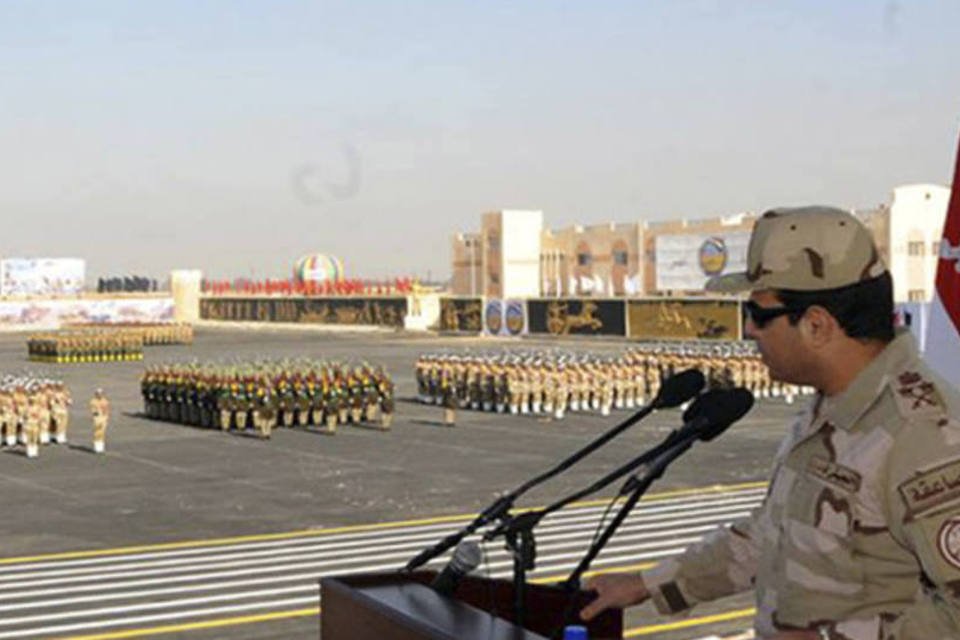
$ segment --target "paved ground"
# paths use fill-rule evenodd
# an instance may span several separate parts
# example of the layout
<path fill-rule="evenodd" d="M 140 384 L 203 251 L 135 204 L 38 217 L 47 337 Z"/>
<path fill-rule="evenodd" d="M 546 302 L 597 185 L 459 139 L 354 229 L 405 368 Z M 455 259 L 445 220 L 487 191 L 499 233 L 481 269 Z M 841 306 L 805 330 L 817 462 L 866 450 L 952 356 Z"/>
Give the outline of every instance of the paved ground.
<path fill-rule="evenodd" d="M 522 343 L 377 332 L 356 333 L 277 330 L 220 330 L 200 328 L 194 346 L 149 347 L 145 363 L 42 365 L 26 361 L 25 336 L 0 335 L 0 372 L 36 371 L 66 380 L 75 397 L 69 447 L 44 447 L 38 460 L 28 460 L 18 451 L 0 453 L 0 488 L 5 498 L 0 555 L 6 558 L 50 553 L 336 527 L 468 513 L 487 505 L 497 491 L 512 488 L 616 423 L 616 419 L 576 413 L 559 422 L 460 411 L 456 429 L 439 426 L 440 410 L 409 401 L 416 391 L 411 367 L 418 352 L 444 349 L 555 346 L 526 339 Z M 392 433 L 345 427 L 334 437 L 281 428 L 271 441 L 146 420 L 140 415 L 139 376 L 145 364 L 159 361 L 299 356 L 362 359 L 386 365 L 395 378 L 400 403 Z M 673 466 L 655 489 L 659 491 L 762 480 L 785 423 L 795 409 L 776 401 L 760 401 L 751 414 L 718 440 L 698 446 Z M 557 480 L 530 495 L 523 504 L 543 504 L 584 485 L 660 440 L 680 419 L 675 411 L 650 418 Z M 316 638 L 316 619 L 293 619 L 182 634 L 190 638 Z M 85 408 L 95 386 L 104 387 L 116 413 L 108 433 L 107 455 L 97 457 L 87 450 L 92 429 Z M 743 619 L 659 637 L 689 637 L 747 626 Z M 704 615 L 749 607 L 749 598 L 736 598 L 696 612 Z M 565 343 L 576 350 L 617 351 L 623 345 L 608 341 Z M 657 620 L 642 607 L 627 618 L 630 626 L 651 624 Z"/>

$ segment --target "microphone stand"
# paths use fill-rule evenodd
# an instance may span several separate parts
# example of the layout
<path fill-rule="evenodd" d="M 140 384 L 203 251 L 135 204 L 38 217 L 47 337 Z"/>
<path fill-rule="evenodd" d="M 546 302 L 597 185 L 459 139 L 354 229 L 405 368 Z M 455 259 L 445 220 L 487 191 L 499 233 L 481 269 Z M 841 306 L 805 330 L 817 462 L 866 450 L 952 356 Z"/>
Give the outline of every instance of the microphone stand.
<path fill-rule="evenodd" d="M 408 562 L 402 570 L 410 572 L 442 554 L 482 527 L 496 520 L 505 521 L 516 500 L 532 488 L 564 471 L 583 458 L 602 446 L 628 428 L 661 407 L 659 395 L 653 401 L 615 427 L 574 453 L 547 471 L 537 476 L 511 491 L 499 497 L 485 509 L 470 523 L 458 531 L 445 537 L 431 547 L 424 550 Z M 528 569 L 533 569 L 535 552 L 521 554 L 531 558 L 523 563 Z M 621 471 L 620 475 L 629 471 L 633 468 Z M 534 547 L 531 539 L 530 547 Z"/>
<path fill-rule="evenodd" d="M 689 431 L 675 430 L 660 443 L 652 449 L 629 461 L 600 478 L 592 484 L 565 497 L 541 509 L 532 509 L 515 516 L 510 516 L 506 513 L 498 517 L 501 521 L 501 525 L 484 535 L 484 540 L 489 541 L 501 535 L 506 536 L 535 527 L 546 516 L 590 494 L 597 492 L 621 477 L 631 472 L 652 460 L 655 461 L 679 441 L 691 437 L 695 440 L 697 436 L 695 431 Z M 620 495 L 626 492 L 622 489 Z"/>
<path fill-rule="evenodd" d="M 654 482 L 662 476 L 668 466 L 678 457 L 688 450 L 698 438 L 697 432 L 693 432 L 682 438 L 655 459 L 650 466 L 637 475 L 631 476 L 618 494 L 618 498 L 629 492 L 631 493 L 614 518 L 607 526 L 596 542 L 592 544 L 587 553 L 567 579 L 562 583 L 562 587 L 569 592 L 579 589 L 581 576 L 589 567 L 592 562 L 603 549 L 636 504 Z"/>
<path fill-rule="evenodd" d="M 603 540 L 596 553 L 600 551 L 606 542 L 652 482 L 661 475 L 670 462 L 689 448 L 699 435 L 695 429 L 686 432 L 674 431 L 661 444 L 608 474 L 593 484 L 542 509 L 526 511 L 516 516 L 505 512 L 497 518 L 502 522 L 498 527 L 485 533 L 484 540 L 489 541 L 503 535 L 507 549 L 513 557 L 514 614 L 517 625 L 523 626 L 526 616 L 526 573 L 535 568 L 536 548 L 534 529 L 546 515 L 606 486 L 610 483 L 653 459 L 653 470 L 657 471 L 627 505 L 616 523 Z M 635 477 L 631 477 L 618 494 L 623 495 Z M 594 557 L 589 557 L 581 571 L 585 570 Z M 577 588 L 575 583 L 569 590 Z"/>

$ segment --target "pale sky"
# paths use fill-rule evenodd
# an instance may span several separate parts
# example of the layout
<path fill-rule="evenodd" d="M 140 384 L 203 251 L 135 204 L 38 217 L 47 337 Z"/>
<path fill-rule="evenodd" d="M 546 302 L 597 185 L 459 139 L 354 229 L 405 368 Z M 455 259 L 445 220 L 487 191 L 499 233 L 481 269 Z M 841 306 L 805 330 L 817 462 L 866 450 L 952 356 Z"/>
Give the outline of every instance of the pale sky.
<path fill-rule="evenodd" d="M 960 5 L 956 0 L 895 2 L 833 1 L 413 2 L 70 1 L 6 0 L 0 3 L 0 257 L 85 257 L 89 277 L 135 273 L 162 278 L 172 268 L 201 268 L 209 277 L 286 276 L 298 255 L 317 251 L 340 256 L 350 276 L 450 275 L 449 237 L 457 231 L 477 229 L 482 211 L 509 208 L 543 209 L 547 226 L 701 217 L 815 202 L 862 208 L 885 202 L 897 184 L 949 181 L 960 128 Z"/>

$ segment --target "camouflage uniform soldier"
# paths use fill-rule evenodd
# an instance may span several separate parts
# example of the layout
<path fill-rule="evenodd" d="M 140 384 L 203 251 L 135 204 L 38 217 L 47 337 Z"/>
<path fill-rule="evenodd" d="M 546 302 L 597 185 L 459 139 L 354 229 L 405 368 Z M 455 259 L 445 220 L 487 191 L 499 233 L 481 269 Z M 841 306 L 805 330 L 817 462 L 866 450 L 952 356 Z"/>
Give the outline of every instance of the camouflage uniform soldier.
<path fill-rule="evenodd" d="M 39 428 L 39 440 L 40 444 L 49 444 L 50 440 L 51 413 L 50 406 L 50 387 L 44 382 L 34 391 L 39 409 L 39 416 L 38 420 Z"/>
<path fill-rule="evenodd" d="M 0 426 L 2 426 L 2 435 L 4 444 L 9 447 L 15 446 L 17 442 L 17 421 L 12 390 L 8 388 L 0 388 Z"/>
<path fill-rule="evenodd" d="M 28 403 L 24 420 L 23 427 L 27 457 L 33 458 L 38 457 L 40 441 L 40 424 L 42 417 L 41 398 L 35 394 L 31 394 L 28 398 Z"/>
<path fill-rule="evenodd" d="M 54 428 L 54 439 L 58 444 L 63 444 L 67 443 L 67 434 L 69 423 L 69 408 L 72 403 L 72 399 L 69 391 L 61 381 L 55 384 L 53 392 L 53 398 L 51 402 L 52 423 Z"/>
<path fill-rule="evenodd" d="M 14 405 L 14 409 L 16 416 L 17 424 L 19 425 L 18 440 L 21 444 L 26 444 L 26 437 L 24 432 L 24 428 L 27 420 L 27 413 L 29 405 L 29 399 L 24 384 L 21 382 L 16 385 L 13 396 Z"/>
<path fill-rule="evenodd" d="M 312 374 L 307 381 L 306 391 L 309 399 L 310 420 L 313 425 L 319 426 L 323 426 L 324 402 L 324 398 L 321 386 Z"/>
<path fill-rule="evenodd" d="M 341 398 L 337 383 L 333 377 L 328 378 L 325 374 L 322 383 L 323 392 L 325 396 L 325 417 L 327 433 L 331 434 L 335 433 L 339 418 Z"/>
<path fill-rule="evenodd" d="M 102 389 L 98 388 L 90 402 L 90 406 L 93 422 L 93 444 L 95 453 L 103 453 L 105 449 L 105 436 L 110 415 L 110 404 L 108 400 L 105 396 Z"/>
<path fill-rule="evenodd" d="M 746 331 L 758 344 L 773 377 L 790 383 L 816 386 L 818 394 L 790 428 L 775 459 L 772 482 L 763 505 L 749 518 L 717 531 L 705 541 L 643 575 L 594 578 L 598 599 L 583 612 L 587 618 L 606 606 L 622 606 L 652 598 L 660 611 L 674 612 L 733 593 L 755 588 L 757 603 L 755 626 L 759 638 L 782 640 L 926 640 L 960 638 L 960 392 L 931 371 L 919 355 L 910 331 L 893 331 L 892 280 L 878 256 L 869 231 L 852 215 L 832 208 L 769 211 L 756 222 L 748 252 L 748 272 L 711 280 L 708 289 L 751 289 Z"/>
<path fill-rule="evenodd" d="M 455 426 L 457 403 L 453 383 L 449 373 L 443 372 L 440 377 L 439 382 L 442 395 L 442 404 L 444 408 L 443 417 L 443 425 L 450 427 Z"/>
<path fill-rule="evenodd" d="M 273 392 L 273 387 L 265 375 L 255 384 L 254 416 L 255 426 L 262 439 L 270 439 L 272 432 L 277 420 L 278 410 L 278 399 Z"/>
<path fill-rule="evenodd" d="M 381 428 L 388 431 L 391 428 L 395 406 L 393 385 L 390 379 L 382 369 L 377 377 L 377 386 L 379 391 Z"/>

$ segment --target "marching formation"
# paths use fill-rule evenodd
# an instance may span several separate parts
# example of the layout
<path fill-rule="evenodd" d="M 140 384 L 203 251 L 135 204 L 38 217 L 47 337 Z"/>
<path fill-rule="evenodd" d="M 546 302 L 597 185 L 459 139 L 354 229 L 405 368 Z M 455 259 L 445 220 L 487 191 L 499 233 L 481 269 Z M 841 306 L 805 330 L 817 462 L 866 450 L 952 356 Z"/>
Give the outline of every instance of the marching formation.
<path fill-rule="evenodd" d="M 143 337 L 139 332 L 113 329 L 85 329 L 34 334 L 29 337 L 27 342 L 28 356 L 31 361 L 51 363 L 80 363 L 114 361 L 130 361 L 143 359 Z"/>
<path fill-rule="evenodd" d="M 40 445 L 51 443 L 66 443 L 69 418 L 69 408 L 72 403 L 71 393 L 62 381 L 42 378 L 6 376 L 0 382 L 0 429 L 3 446 L 8 447 L 24 445 L 27 457 L 38 457 Z"/>
<path fill-rule="evenodd" d="M 67 325 L 67 328 L 86 329 L 94 328 L 104 330 L 119 330 L 141 334 L 144 346 L 178 344 L 192 344 L 194 337 L 193 325 L 185 323 L 158 323 L 152 324 L 131 322 L 129 323 L 79 323 Z"/>
<path fill-rule="evenodd" d="M 366 424 L 386 430 L 391 427 L 395 404 L 393 382 L 383 367 L 368 364 L 350 365 L 335 362 L 303 359 L 291 361 L 267 361 L 230 364 L 169 364 L 149 367 L 142 376 L 141 387 L 146 415 L 153 419 L 211 428 L 244 430 L 252 426 L 261 438 L 268 439 L 275 426 L 319 427 L 322 432 L 333 434 L 339 424 Z"/>
<path fill-rule="evenodd" d="M 615 355 L 551 350 L 530 350 L 477 354 L 471 352 L 422 354 L 415 365 L 419 402 L 442 405 L 447 412 L 445 423 L 452 424 L 451 412 L 459 408 L 511 414 L 545 414 L 561 420 L 567 411 L 578 412 L 592 411 L 607 415 L 614 409 L 631 409 L 643 405 L 657 394 L 662 379 L 692 367 L 703 371 L 711 388 L 743 386 L 761 397 L 784 397 L 788 403 L 805 389 L 773 382 L 752 343 L 697 343 L 660 342 L 639 344 Z"/>

